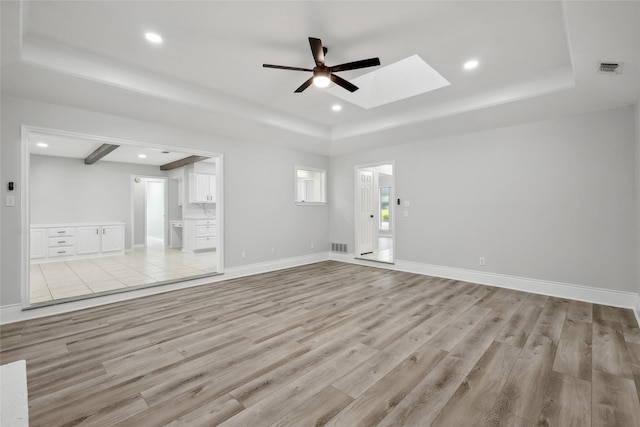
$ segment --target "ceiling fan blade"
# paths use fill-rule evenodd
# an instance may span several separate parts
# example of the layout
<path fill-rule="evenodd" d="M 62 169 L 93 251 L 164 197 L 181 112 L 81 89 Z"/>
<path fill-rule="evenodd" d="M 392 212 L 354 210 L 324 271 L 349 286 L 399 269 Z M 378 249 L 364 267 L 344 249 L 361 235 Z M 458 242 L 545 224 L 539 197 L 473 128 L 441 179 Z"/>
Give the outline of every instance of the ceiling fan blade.
<path fill-rule="evenodd" d="M 303 91 L 311 85 L 313 81 L 313 76 L 306 81 L 299 87 L 293 92 L 295 93 L 299 93 Z"/>
<path fill-rule="evenodd" d="M 380 65 L 380 61 L 378 57 L 373 58 L 351 62 L 329 67 L 331 72 L 335 72 L 351 70 L 376 66 Z"/>
<path fill-rule="evenodd" d="M 321 40 L 317 38 L 309 37 L 309 41 L 313 57 L 317 66 L 323 66 L 325 61 L 323 45 Z"/>
<path fill-rule="evenodd" d="M 313 70 L 311 69 L 295 67 L 267 64 L 263 64 L 263 67 L 268 68 L 280 69 L 287 70 L 301 71 L 312 72 Z"/>
<path fill-rule="evenodd" d="M 334 74 L 331 74 L 330 77 L 331 80 L 338 85 L 351 92 L 354 92 L 359 89 L 359 88 L 346 80 Z"/>

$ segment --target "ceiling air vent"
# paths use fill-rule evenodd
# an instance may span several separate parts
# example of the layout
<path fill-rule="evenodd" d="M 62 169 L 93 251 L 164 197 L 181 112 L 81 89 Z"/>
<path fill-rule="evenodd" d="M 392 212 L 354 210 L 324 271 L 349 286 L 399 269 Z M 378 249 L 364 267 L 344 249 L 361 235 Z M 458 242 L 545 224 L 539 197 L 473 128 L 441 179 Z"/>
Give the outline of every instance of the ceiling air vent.
<path fill-rule="evenodd" d="M 599 73 L 604 74 L 621 74 L 622 72 L 622 63 L 608 62 L 599 62 Z"/>

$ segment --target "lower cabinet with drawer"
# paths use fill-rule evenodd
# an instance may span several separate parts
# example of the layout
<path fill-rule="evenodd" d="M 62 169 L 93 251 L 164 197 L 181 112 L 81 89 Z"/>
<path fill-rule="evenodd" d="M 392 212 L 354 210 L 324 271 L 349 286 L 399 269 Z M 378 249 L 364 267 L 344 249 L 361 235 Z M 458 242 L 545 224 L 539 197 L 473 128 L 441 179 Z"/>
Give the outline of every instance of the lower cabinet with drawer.
<path fill-rule="evenodd" d="M 217 227 L 215 219 L 186 219 L 184 223 L 183 250 L 192 252 L 202 250 L 213 250 L 218 246 L 217 231 Z"/>
<path fill-rule="evenodd" d="M 42 225 L 32 226 L 30 233 L 30 252 L 32 260 L 44 261 L 57 259 L 61 257 L 76 257 L 99 256 L 103 254 L 117 252 L 124 252 L 124 223 L 99 223 L 95 224 L 86 224 Z"/>

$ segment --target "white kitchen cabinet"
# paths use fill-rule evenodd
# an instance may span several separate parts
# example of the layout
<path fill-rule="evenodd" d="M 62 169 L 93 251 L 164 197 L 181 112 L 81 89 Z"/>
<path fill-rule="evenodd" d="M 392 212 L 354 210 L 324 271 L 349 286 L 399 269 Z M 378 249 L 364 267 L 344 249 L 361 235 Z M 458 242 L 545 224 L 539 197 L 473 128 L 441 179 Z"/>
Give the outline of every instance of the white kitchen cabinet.
<path fill-rule="evenodd" d="M 75 237 L 76 229 L 73 227 L 68 227 L 51 227 L 47 229 L 47 233 L 48 237 L 47 242 L 47 255 L 49 258 L 56 257 L 63 257 L 75 255 L 75 243 L 76 245 Z"/>
<path fill-rule="evenodd" d="M 122 251 L 124 248 L 124 228 L 119 225 L 109 225 L 107 226 L 102 226 L 101 250 L 103 253 L 106 252 Z"/>
<path fill-rule="evenodd" d="M 183 248 L 185 251 L 208 250 L 212 250 L 216 248 L 218 243 L 217 236 L 217 225 L 215 219 L 188 219 L 184 221 Z"/>
<path fill-rule="evenodd" d="M 191 173 L 189 176 L 189 203 L 216 203 L 216 176 L 211 174 Z"/>
<path fill-rule="evenodd" d="M 112 254 L 114 252 L 124 253 L 124 223 L 86 223 L 82 224 L 60 224 L 40 225 L 32 227 L 30 231 L 30 250 L 31 258 L 40 262 L 45 262 L 50 259 L 61 257 L 72 257 L 79 258 L 91 256 L 99 256 L 104 253 Z"/>
<path fill-rule="evenodd" d="M 48 233 L 46 228 L 32 228 L 30 231 L 30 259 L 44 258 L 48 255 Z"/>
<path fill-rule="evenodd" d="M 88 226 L 86 227 L 77 227 L 77 255 L 100 253 L 100 226 Z"/>

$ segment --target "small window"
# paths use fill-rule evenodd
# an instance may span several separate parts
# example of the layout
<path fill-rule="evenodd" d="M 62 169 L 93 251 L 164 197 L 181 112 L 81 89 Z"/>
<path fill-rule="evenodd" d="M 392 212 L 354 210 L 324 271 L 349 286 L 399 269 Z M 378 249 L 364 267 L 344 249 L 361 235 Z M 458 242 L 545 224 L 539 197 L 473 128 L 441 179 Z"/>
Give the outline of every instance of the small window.
<path fill-rule="evenodd" d="M 295 199 L 296 204 L 326 204 L 326 172 L 324 169 L 320 169 L 305 167 L 296 167 L 295 170 L 296 174 Z"/>

